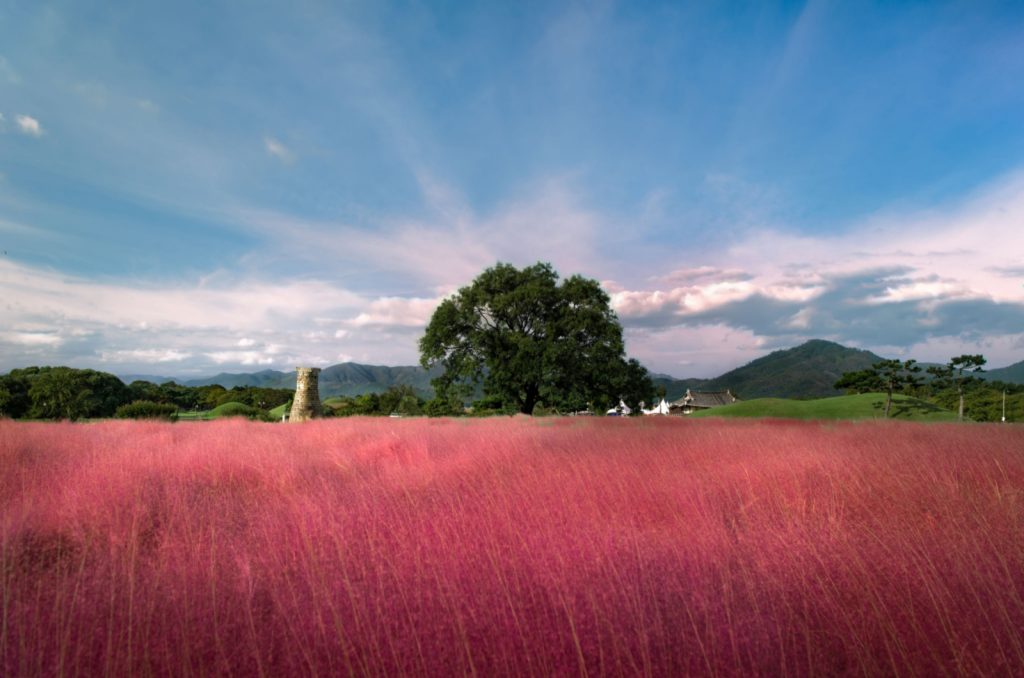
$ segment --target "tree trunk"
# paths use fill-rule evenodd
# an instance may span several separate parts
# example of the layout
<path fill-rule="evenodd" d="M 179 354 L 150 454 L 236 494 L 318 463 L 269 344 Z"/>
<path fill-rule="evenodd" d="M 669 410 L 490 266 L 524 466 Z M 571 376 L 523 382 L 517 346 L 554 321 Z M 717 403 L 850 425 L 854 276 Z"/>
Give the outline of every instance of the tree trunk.
<path fill-rule="evenodd" d="M 522 414 L 532 415 L 534 409 L 539 399 L 539 388 L 533 387 L 527 387 L 521 410 Z"/>
<path fill-rule="evenodd" d="M 963 389 L 960 385 L 958 388 L 959 400 L 958 421 L 962 421 L 964 413 L 964 398 Z"/>
<path fill-rule="evenodd" d="M 887 398 L 885 406 L 884 415 L 885 419 L 889 417 L 892 401 L 892 390 L 890 389 L 887 393 Z"/>

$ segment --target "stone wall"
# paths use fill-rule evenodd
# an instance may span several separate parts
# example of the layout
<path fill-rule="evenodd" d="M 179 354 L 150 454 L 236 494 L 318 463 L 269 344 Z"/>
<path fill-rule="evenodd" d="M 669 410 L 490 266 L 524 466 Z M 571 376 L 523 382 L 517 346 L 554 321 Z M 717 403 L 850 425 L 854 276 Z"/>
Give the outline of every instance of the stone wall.
<path fill-rule="evenodd" d="M 307 421 L 322 416 L 322 409 L 317 382 L 321 368 L 297 367 L 297 382 L 296 391 L 289 417 L 289 422 L 295 423 Z"/>

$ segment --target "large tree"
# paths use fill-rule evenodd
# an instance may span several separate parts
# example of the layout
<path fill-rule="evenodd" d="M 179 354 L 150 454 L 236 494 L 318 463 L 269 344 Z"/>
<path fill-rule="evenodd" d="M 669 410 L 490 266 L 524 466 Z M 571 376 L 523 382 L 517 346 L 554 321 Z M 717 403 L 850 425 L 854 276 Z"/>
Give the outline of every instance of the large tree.
<path fill-rule="evenodd" d="M 653 385 L 645 370 L 635 361 L 625 361 L 622 328 L 610 306 L 610 299 L 597 282 L 577 275 L 561 280 L 550 264 L 540 263 L 521 269 L 502 262 L 480 274 L 472 283 L 438 305 L 420 342 L 421 364 L 428 369 L 440 363 L 445 373 L 433 382 L 438 393 L 447 393 L 472 384 L 481 384 L 485 395 L 521 412 L 530 414 L 538 403 L 567 410 L 603 407 L 622 398 L 632 407 L 653 394 Z"/>

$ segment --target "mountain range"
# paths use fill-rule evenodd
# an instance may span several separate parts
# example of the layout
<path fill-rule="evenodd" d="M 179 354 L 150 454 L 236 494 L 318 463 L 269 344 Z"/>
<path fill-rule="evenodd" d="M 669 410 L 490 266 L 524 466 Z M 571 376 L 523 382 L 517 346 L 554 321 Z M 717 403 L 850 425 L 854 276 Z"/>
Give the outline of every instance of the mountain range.
<path fill-rule="evenodd" d="M 652 374 L 656 386 L 664 386 L 669 401 L 680 398 L 688 389 L 708 391 L 728 390 L 744 400 L 763 397 L 798 398 L 814 398 L 842 395 L 832 386 L 844 372 L 866 369 L 883 358 L 869 351 L 847 347 L 826 340 L 811 340 L 794 348 L 778 350 L 712 379 L 681 379 L 661 374 Z M 439 368 L 429 372 L 418 366 L 376 366 L 348 362 L 334 365 L 323 369 L 320 374 L 319 389 L 322 398 L 342 395 L 349 396 L 385 391 L 392 386 L 406 384 L 413 387 L 419 395 L 429 398 L 434 393 L 429 381 L 440 373 Z M 270 370 L 250 373 L 223 373 L 210 377 L 178 381 L 187 386 L 201 386 L 217 384 L 229 389 L 238 386 L 253 386 L 273 388 L 295 388 L 295 373 Z M 1006 367 L 993 369 L 981 374 L 985 379 L 1024 384 L 1024 360 Z M 120 375 L 125 384 L 138 379 L 158 383 L 177 380 L 149 375 Z"/>
<path fill-rule="evenodd" d="M 319 378 L 319 392 L 322 398 L 337 396 L 353 396 L 368 393 L 380 393 L 395 385 L 410 385 L 419 395 L 430 398 L 434 393 L 429 381 L 440 374 L 440 369 L 427 371 L 418 366 L 385 366 L 367 365 L 349 362 L 338 364 L 322 369 Z M 228 389 L 240 386 L 295 389 L 296 375 L 295 371 L 286 372 L 269 369 L 251 373 L 222 373 L 209 377 L 182 380 L 149 375 L 124 375 L 119 377 L 126 383 L 138 380 L 160 383 L 176 381 L 186 386 L 204 386 L 218 384 Z"/>

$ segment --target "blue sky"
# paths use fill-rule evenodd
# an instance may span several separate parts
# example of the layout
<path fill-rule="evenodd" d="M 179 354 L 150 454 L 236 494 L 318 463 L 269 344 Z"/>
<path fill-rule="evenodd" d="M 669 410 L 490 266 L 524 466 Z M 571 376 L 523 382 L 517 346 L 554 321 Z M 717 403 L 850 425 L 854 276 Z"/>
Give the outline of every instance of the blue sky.
<path fill-rule="evenodd" d="M 890 354 L 937 361 L 962 352 L 984 352 L 994 366 L 1024 358 L 1024 3 L 478 3 L 290 2 L 286 3 L 0 2 L 0 360 L 0 370 L 31 364 L 67 364 L 125 373 L 182 375 L 339 362 L 415 363 L 417 338 L 437 301 L 498 260 L 522 264 L 550 260 L 562 274 L 580 273 L 603 281 L 623 322 L 629 351 L 654 370 L 681 376 L 711 376 L 773 350 L 817 336 Z"/>

